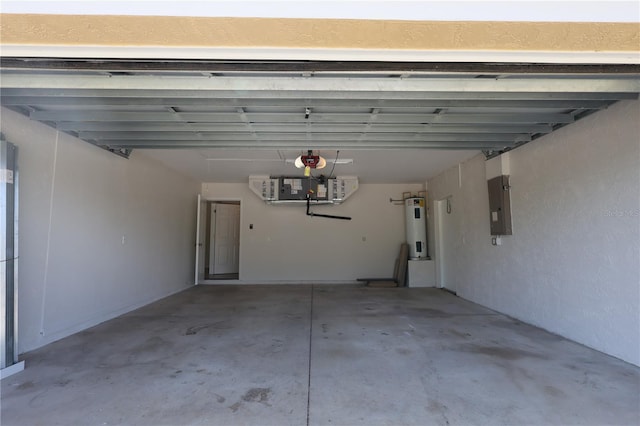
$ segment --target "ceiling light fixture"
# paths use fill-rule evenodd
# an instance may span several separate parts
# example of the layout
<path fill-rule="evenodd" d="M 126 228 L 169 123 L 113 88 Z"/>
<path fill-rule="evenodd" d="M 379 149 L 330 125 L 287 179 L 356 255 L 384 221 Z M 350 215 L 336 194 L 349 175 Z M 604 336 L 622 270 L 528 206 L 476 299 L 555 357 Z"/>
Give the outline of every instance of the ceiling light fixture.
<path fill-rule="evenodd" d="M 307 155 L 300 155 L 295 159 L 294 164 L 297 168 L 304 168 L 304 176 L 310 176 L 311 169 L 321 169 L 325 167 L 327 163 L 325 159 L 319 155 L 313 155 L 312 150 L 308 150 Z"/>
<path fill-rule="evenodd" d="M 335 159 L 331 158 L 329 159 L 325 159 L 327 164 L 345 165 L 354 164 L 354 160 L 352 159 Z M 295 164 L 297 158 L 295 159 L 284 159 L 285 163 L 290 164 Z M 283 161 L 281 160 L 275 160 L 278 161 Z"/>

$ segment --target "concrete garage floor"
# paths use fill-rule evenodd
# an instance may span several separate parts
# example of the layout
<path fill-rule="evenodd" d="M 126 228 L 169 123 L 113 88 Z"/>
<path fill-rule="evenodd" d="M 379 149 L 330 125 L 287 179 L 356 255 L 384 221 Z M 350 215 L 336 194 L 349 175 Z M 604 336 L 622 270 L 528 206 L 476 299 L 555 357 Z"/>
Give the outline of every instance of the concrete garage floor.
<path fill-rule="evenodd" d="M 198 286 L 24 355 L 27 370 L 2 381 L 2 425 L 146 424 L 151 425 L 438 425 L 455 424 L 513 425 L 582 424 L 640 424 L 640 369 L 534 327 L 519 322 L 436 289 L 374 289 L 352 286 Z"/>

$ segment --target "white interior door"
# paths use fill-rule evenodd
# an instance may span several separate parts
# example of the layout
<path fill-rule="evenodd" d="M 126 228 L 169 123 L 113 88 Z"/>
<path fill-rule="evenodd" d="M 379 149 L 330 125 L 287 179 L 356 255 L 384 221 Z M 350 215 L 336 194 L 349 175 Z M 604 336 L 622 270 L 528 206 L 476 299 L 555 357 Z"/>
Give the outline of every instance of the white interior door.
<path fill-rule="evenodd" d="M 239 249 L 240 241 L 239 237 L 240 215 L 240 205 L 236 204 L 229 204 L 215 203 L 211 205 L 210 232 L 210 241 L 212 242 L 209 253 L 209 274 L 227 274 L 239 272 Z"/>
<path fill-rule="evenodd" d="M 204 243 L 206 240 L 206 201 L 202 200 L 201 194 L 198 194 L 197 201 L 196 235 L 195 256 L 195 284 L 197 285 L 205 279 L 204 273 L 205 259 Z"/>
<path fill-rule="evenodd" d="M 457 288 L 455 274 L 455 269 L 457 264 L 456 249 L 456 244 L 457 232 L 455 218 L 453 213 L 452 198 L 436 201 L 436 206 L 435 210 L 436 216 L 434 221 L 436 225 L 436 268 L 437 282 L 438 286 L 456 292 Z"/>

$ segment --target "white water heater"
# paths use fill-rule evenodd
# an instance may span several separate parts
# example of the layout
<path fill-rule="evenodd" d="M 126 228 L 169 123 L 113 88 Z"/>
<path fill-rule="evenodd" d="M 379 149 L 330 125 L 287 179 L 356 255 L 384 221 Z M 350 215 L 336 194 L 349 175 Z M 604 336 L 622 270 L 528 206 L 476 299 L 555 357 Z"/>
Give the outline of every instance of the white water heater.
<path fill-rule="evenodd" d="M 409 248 L 409 255 L 410 259 L 419 259 L 427 257 L 426 230 L 425 205 L 425 198 L 421 197 L 414 197 L 405 199 L 406 227 L 406 237 Z"/>

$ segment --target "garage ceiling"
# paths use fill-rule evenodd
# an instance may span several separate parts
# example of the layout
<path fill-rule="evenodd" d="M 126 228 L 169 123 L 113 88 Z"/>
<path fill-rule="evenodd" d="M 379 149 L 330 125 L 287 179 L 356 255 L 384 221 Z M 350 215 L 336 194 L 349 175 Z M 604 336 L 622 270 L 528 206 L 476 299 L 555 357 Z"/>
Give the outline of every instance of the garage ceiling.
<path fill-rule="evenodd" d="M 248 174 L 296 174 L 288 161 L 308 149 L 320 150 L 329 160 L 340 150 L 339 158 L 354 160 L 351 165 L 337 165 L 340 174 L 359 174 L 363 182 L 423 181 L 438 171 L 482 151 L 489 155 L 518 147 L 623 99 L 637 99 L 640 92 L 640 73 L 636 66 L 586 67 L 464 66 L 371 65 L 319 64 L 275 64 L 162 63 L 91 61 L 36 61 L 3 59 L 0 104 L 97 146 L 126 157 L 134 150 L 156 150 L 150 155 L 202 181 L 246 181 Z M 383 173 L 393 165 L 395 175 Z"/>

